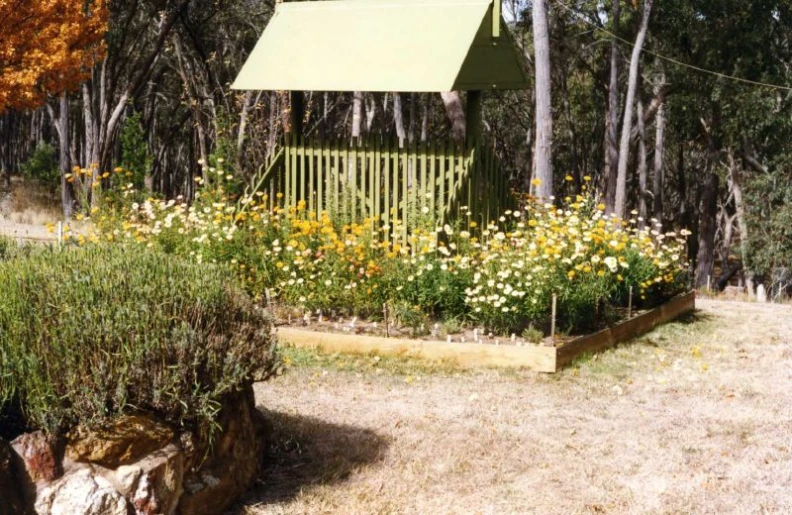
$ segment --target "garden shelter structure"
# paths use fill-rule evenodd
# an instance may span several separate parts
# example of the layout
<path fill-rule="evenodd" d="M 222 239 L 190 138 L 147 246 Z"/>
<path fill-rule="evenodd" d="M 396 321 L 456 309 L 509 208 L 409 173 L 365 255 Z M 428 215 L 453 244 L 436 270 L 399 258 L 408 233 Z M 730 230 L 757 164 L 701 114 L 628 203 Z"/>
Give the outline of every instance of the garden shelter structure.
<path fill-rule="evenodd" d="M 402 220 L 405 232 L 419 213 L 434 212 L 441 221 L 455 215 L 461 206 L 468 206 L 483 224 L 511 203 L 507 177 L 501 173 L 491 148 L 481 141 L 481 91 L 527 88 L 527 77 L 501 14 L 500 0 L 327 0 L 278 3 L 271 19 L 232 87 L 241 90 L 287 90 L 291 92 L 291 132 L 286 135 L 281 150 L 272 157 L 260 179 L 260 187 L 283 193 L 285 206 L 292 206 L 303 200 L 310 211 L 329 211 L 352 219 L 371 218 L 388 225 L 395 219 Z M 303 91 L 441 92 L 467 90 L 465 141 L 406 142 L 374 136 L 357 141 L 325 140 L 303 136 Z"/>

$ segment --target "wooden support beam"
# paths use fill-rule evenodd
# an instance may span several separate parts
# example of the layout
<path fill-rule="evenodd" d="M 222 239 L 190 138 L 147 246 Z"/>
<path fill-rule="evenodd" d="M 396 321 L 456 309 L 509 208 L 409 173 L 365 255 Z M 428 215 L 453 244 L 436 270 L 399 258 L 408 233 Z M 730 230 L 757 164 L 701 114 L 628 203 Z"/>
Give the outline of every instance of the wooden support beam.
<path fill-rule="evenodd" d="M 303 132 L 303 123 L 305 110 L 304 101 L 304 95 L 302 91 L 290 91 L 290 132 L 291 132 L 301 137 Z"/>
<path fill-rule="evenodd" d="M 481 131 L 481 113 L 482 109 L 481 98 L 481 91 L 475 90 L 467 91 L 467 96 L 465 109 L 466 123 L 466 141 L 469 146 L 473 146 L 479 140 Z"/>
<path fill-rule="evenodd" d="M 492 19 L 492 35 L 493 39 L 498 39 L 500 36 L 500 29 L 501 7 L 501 0 L 493 0 Z"/>

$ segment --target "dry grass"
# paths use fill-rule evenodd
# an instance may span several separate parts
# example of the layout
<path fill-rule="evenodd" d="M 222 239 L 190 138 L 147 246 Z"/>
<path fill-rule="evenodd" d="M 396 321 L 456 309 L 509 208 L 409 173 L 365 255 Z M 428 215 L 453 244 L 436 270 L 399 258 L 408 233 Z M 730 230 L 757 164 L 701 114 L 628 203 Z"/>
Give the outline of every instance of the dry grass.
<path fill-rule="evenodd" d="M 54 224 L 63 219 L 60 202 L 56 192 L 16 176 L 12 178 L 11 189 L 5 189 L 5 182 L 0 190 L 0 235 L 27 240 L 40 241 L 50 241 L 56 238 L 46 229 L 45 224 Z M 78 230 L 79 226 L 72 229 Z"/>
<path fill-rule="evenodd" d="M 54 223 L 63 218 L 59 199 L 57 193 L 48 188 L 43 187 L 33 182 L 27 181 L 19 177 L 13 177 L 10 191 L 0 191 L 0 218 L 12 223 L 19 224 L 42 225 L 49 223 Z"/>
<path fill-rule="evenodd" d="M 289 355 L 297 365 L 272 382 L 257 385 L 257 402 L 269 409 L 278 443 L 270 450 L 270 467 L 236 513 L 249 515 L 328 513 L 350 514 L 669 513 L 792 513 L 792 307 L 703 300 L 696 317 L 665 326 L 634 343 L 591 357 L 556 375 L 486 371 L 461 375 L 408 362 L 355 358 Z"/>

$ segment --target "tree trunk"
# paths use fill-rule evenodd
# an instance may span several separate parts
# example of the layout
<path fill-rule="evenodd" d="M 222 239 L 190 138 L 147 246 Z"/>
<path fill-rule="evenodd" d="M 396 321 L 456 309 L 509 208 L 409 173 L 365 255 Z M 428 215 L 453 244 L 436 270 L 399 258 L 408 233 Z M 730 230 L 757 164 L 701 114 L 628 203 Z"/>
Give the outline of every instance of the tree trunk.
<path fill-rule="evenodd" d="M 394 108 L 394 122 L 397 135 L 399 142 L 399 146 L 402 147 L 405 142 L 406 133 L 404 124 L 401 94 L 393 92 L 394 102 L 393 101 Z"/>
<path fill-rule="evenodd" d="M 360 138 L 363 115 L 363 94 L 360 90 L 353 92 L 353 109 L 351 133 L 351 138 Z"/>
<path fill-rule="evenodd" d="M 646 198 L 648 193 L 647 186 L 647 158 L 645 129 L 643 117 L 644 114 L 643 103 L 640 97 L 637 102 L 637 123 L 639 132 L 638 147 L 638 167 L 637 165 L 639 180 L 638 210 L 640 219 L 639 227 L 644 228 L 647 217 L 647 209 Z"/>
<path fill-rule="evenodd" d="M 409 142 L 412 143 L 415 141 L 416 135 L 417 118 L 416 107 L 416 95 L 413 91 L 410 95 L 410 102 L 408 110 L 408 126 L 407 137 Z"/>
<path fill-rule="evenodd" d="M 70 145 L 69 142 L 69 109 L 67 93 L 61 93 L 59 101 L 59 114 L 57 122 L 57 130 L 59 138 L 59 166 L 61 185 L 61 199 L 64 217 L 65 219 L 69 220 L 73 213 L 72 198 L 70 184 L 67 180 L 67 174 L 71 173 L 69 154 Z"/>
<path fill-rule="evenodd" d="M 743 268 L 746 288 L 749 295 L 754 295 L 754 274 L 747 265 L 747 250 L 749 243 L 749 233 L 745 213 L 745 206 L 742 191 L 742 179 L 740 167 L 734 161 L 730 151 L 729 160 L 732 191 L 734 198 L 736 216 L 737 224 L 740 235 L 740 242 L 741 260 L 743 264 Z"/>
<path fill-rule="evenodd" d="M 421 125 L 421 134 L 420 136 L 421 142 L 426 142 L 428 139 L 429 125 L 429 115 L 431 104 L 431 96 L 426 94 L 422 94 L 421 97 L 422 114 Z"/>
<path fill-rule="evenodd" d="M 618 170 L 614 211 L 618 217 L 624 218 L 626 210 L 626 193 L 627 171 L 631 130 L 633 113 L 633 106 L 637 87 L 640 56 L 648 27 L 653 0 L 644 0 L 643 16 L 631 57 L 628 84 L 627 96 L 625 104 L 624 115 L 619 153 Z"/>
<path fill-rule="evenodd" d="M 663 204 L 664 200 L 663 195 L 664 180 L 663 169 L 664 141 L 664 137 L 666 122 L 664 99 L 658 106 L 656 116 L 655 145 L 653 179 L 653 216 L 658 222 L 663 223 Z M 665 82 L 665 75 L 663 71 L 658 89 L 663 87 Z"/>
<path fill-rule="evenodd" d="M 376 114 L 377 106 L 376 100 L 372 94 L 369 94 L 368 100 L 364 104 L 366 108 L 366 133 L 371 134 L 372 129 Z"/>
<path fill-rule="evenodd" d="M 533 4 L 533 24 L 535 59 L 536 134 L 534 178 L 532 193 L 537 197 L 546 199 L 553 195 L 552 141 L 553 135 L 551 95 L 550 54 L 546 0 L 535 0 Z"/>
<path fill-rule="evenodd" d="M 610 80 L 608 90 L 608 111 L 606 119 L 605 150 L 605 204 L 608 212 L 613 212 L 615 208 L 615 198 L 618 173 L 618 164 L 619 156 L 618 145 L 619 103 L 618 80 L 619 75 L 618 66 L 619 57 L 618 42 L 614 39 L 611 44 L 610 65 Z M 620 21 L 620 0 L 612 0 L 613 31 L 617 31 Z"/>
<path fill-rule="evenodd" d="M 708 176 L 705 180 L 700 205 L 700 212 L 698 238 L 697 264 L 695 278 L 695 288 L 702 288 L 712 284 L 712 276 L 714 267 L 715 243 L 715 237 L 717 226 L 717 219 L 719 178 L 712 168 L 714 168 L 714 164 L 707 167 Z"/>
<path fill-rule="evenodd" d="M 447 116 L 451 124 L 451 135 L 454 140 L 460 142 L 464 141 L 466 131 L 465 116 L 465 112 L 459 92 L 455 91 L 449 92 L 442 92 L 441 97 L 443 101 Z"/>

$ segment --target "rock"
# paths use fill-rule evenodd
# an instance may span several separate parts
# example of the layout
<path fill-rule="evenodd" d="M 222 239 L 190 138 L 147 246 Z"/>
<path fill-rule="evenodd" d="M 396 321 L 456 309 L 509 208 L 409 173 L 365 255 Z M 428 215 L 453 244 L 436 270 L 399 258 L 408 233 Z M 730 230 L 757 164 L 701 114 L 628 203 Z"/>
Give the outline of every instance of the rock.
<path fill-rule="evenodd" d="M 41 481 L 50 481 L 56 479 L 62 475 L 62 470 L 56 449 L 57 445 L 55 440 L 41 431 L 36 431 L 21 435 L 11 442 L 11 446 L 21 459 L 29 481 L 35 483 Z"/>
<path fill-rule="evenodd" d="M 134 464 L 120 466 L 114 473 L 114 482 L 119 490 L 131 503 L 137 515 L 169 515 L 174 513 L 182 493 L 182 484 L 184 472 L 184 460 L 182 451 L 174 444 L 170 444 L 162 449 L 153 452 Z"/>
<path fill-rule="evenodd" d="M 68 441 L 65 453 L 66 457 L 76 462 L 95 463 L 107 468 L 114 469 L 121 465 L 132 463 L 156 450 L 163 448 L 173 439 L 174 435 L 171 428 L 151 417 L 135 415 L 122 417 L 115 422 L 110 428 L 92 431 L 80 426 L 68 433 Z"/>
<path fill-rule="evenodd" d="M 24 503 L 21 486 L 17 481 L 18 475 L 13 452 L 9 444 L 0 438 L 0 514 L 21 514 L 25 513 Z"/>
<path fill-rule="evenodd" d="M 41 488 L 38 493 L 35 503 L 35 513 L 43 515 L 128 515 L 130 508 L 126 500 L 113 486 L 108 480 L 96 474 L 93 468 L 89 466 L 85 466 Z"/>
<path fill-rule="evenodd" d="M 179 512 L 183 515 L 201 515 L 209 513 L 221 513 L 250 487 L 257 474 L 262 447 L 259 441 L 260 427 L 256 419 L 256 410 L 252 387 L 248 387 L 245 391 L 226 400 L 219 421 L 221 431 L 216 437 L 214 446 L 205 461 L 198 463 L 198 469 L 186 472 L 184 482 L 184 491 L 179 504 Z"/>

